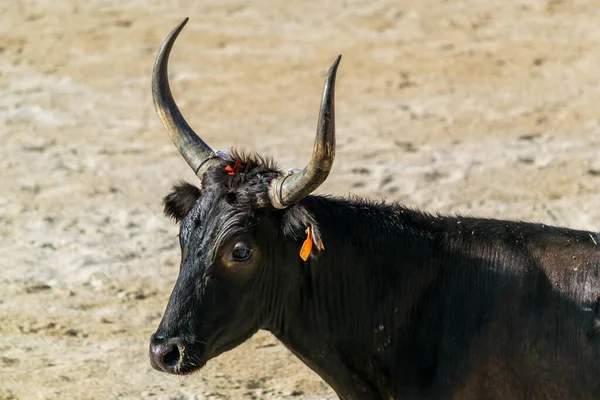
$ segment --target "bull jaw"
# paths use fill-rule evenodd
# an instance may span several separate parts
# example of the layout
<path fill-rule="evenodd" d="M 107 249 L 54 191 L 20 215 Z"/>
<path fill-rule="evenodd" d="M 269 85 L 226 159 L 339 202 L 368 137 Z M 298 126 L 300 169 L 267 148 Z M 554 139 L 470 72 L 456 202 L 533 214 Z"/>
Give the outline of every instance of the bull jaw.
<path fill-rule="evenodd" d="M 177 375 L 182 376 L 190 375 L 201 370 L 206 364 L 209 358 L 204 357 L 197 361 L 196 361 L 184 360 L 176 367 L 172 373 L 173 375 Z"/>

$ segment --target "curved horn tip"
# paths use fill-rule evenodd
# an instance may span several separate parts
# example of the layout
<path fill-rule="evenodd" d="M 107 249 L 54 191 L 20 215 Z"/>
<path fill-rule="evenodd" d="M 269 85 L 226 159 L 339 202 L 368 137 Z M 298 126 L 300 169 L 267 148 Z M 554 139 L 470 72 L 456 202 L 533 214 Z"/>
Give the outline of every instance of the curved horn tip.
<path fill-rule="evenodd" d="M 333 63 L 329 69 L 326 76 L 325 92 L 328 92 L 329 88 L 329 86 L 330 86 L 334 87 L 338 68 L 342 57 L 341 53 L 340 55 L 338 55 Z"/>
<path fill-rule="evenodd" d="M 170 53 L 175 41 L 189 20 L 189 17 L 186 17 L 174 28 L 164 40 L 155 60 L 154 68 L 154 72 L 157 73 L 161 69 L 167 70 L 167 64 Z"/>
<path fill-rule="evenodd" d="M 341 60 L 342 56 L 340 53 L 336 58 L 332 66 L 332 69 L 334 66 L 336 69 L 339 64 Z"/>
<path fill-rule="evenodd" d="M 189 17 L 185 17 L 180 23 L 177 27 L 176 29 L 179 29 L 186 25 L 189 20 Z"/>
<path fill-rule="evenodd" d="M 175 40 L 189 20 L 189 17 L 185 17 L 170 33 L 164 41 L 162 46 L 163 48 L 168 46 L 170 47 L 174 44 Z"/>
<path fill-rule="evenodd" d="M 181 31 L 187 23 L 189 21 L 189 17 L 185 17 L 173 30 L 169 36 L 171 37 L 175 36 L 176 39 L 176 37 Z"/>
<path fill-rule="evenodd" d="M 328 78 L 335 77 L 340 62 L 342 57 L 341 53 L 340 55 L 338 55 L 333 63 L 329 69 L 327 76 Z"/>

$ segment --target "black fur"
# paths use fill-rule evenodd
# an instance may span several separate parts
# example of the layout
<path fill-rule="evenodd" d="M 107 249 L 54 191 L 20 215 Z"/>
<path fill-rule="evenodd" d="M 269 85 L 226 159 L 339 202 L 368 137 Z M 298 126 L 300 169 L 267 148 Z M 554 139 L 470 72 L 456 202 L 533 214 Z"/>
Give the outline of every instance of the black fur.
<path fill-rule="evenodd" d="M 596 332 L 599 323 L 600 251 L 595 233 L 524 222 L 432 215 L 398 205 L 312 195 L 284 210 L 273 209 L 268 198 L 269 183 L 283 173 L 269 160 L 233 152 L 230 158 L 211 168 L 203 177 L 201 189 L 181 183 L 165 200 L 165 214 L 181 222 L 182 263 L 178 279 L 156 337 L 185 338 L 186 350 L 179 374 L 201 368 L 207 360 L 242 343 L 259 329 L 269 330 L 330 385 L 342 399 L 600 399 L 600 344 Z M 230 262 L 228 250 L 237 242 L 252 245 L 261 260 L 249 264 Z M 310 225 L 315 241 L 323 240 L 324 252 L 313 247 L 313 257 L 304 263 L 297 255 Z M 233 166 L 237 158 L 243 161 L 237 173 L 229 176 L 224 167 Z"/>

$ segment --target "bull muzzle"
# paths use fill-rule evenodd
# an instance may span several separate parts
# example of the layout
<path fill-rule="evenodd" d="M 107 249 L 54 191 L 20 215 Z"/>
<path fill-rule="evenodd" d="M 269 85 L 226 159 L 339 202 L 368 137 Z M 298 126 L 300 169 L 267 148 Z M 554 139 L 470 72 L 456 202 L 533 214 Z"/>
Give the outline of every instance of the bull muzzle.
<path fill-rule="evenodd" d="M 154 334 L 151 337 L 149 352 L 150 354 L 150 361 L 153 368 L 159 371 L 174 374 L 178 374 L 183 361 L 183 356 L 185 353 L 185 342 L 179 338 L 171 338 L 167 339 Z"/>

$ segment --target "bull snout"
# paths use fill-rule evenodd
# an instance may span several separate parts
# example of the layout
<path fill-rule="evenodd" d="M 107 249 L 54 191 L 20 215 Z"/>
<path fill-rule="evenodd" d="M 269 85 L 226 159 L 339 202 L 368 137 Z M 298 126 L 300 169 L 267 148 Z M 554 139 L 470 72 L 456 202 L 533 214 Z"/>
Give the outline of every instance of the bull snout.
<path fill-rule="evenodd" d="M 180 368 L 185 350 L 185 345 L 182 339 L 178 338 L 166 338 L 153 334 L 151 338 L 149 351 L 151 364 L 153 368 L 159 371 L 175 374 L 179 373 Z"/>

